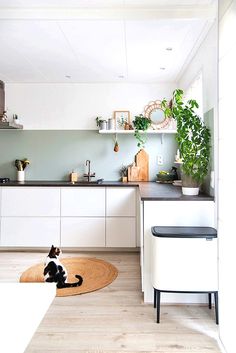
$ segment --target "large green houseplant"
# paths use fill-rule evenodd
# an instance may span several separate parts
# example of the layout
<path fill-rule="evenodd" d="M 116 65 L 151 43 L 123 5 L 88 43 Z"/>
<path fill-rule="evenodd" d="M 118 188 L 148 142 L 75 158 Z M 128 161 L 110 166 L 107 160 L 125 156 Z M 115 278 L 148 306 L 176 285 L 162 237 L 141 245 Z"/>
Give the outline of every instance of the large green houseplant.
<path fill-rule="evenodd" d="M 176 89 L 173 93 L 173 98 L 169 104 L 165 98 L 162 102 L 162 107 L 164 110 L 166 116 L 171 116 L 177 121 L 177 140 L 182 161 L 182 189 L 184 194 L 198 195 L 199 187 L 208 173 L 208 169 L 210 157 L 210 130 L 205 125 L 203 120 L 196 114 L 195 109 L 199 107 L 198 103 L 192 99 L 185 102 L 183 98 L 184 92 L 180 89 Z"/>

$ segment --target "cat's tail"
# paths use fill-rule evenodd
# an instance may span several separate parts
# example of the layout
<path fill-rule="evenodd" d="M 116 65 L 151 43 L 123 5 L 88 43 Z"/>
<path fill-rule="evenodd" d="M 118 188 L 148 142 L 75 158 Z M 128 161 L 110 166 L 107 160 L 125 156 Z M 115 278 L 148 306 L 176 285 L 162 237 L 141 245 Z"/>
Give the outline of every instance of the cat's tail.
<path fill-rule="evenodd" d="M 83 278 L 79 275 L 75 275 L 75 276 L 78 280 L 77 282 L 71 283 L 57 283 L 57 288 L 61 288 L 76 287 L 81 286 L 83 282 Z"/>

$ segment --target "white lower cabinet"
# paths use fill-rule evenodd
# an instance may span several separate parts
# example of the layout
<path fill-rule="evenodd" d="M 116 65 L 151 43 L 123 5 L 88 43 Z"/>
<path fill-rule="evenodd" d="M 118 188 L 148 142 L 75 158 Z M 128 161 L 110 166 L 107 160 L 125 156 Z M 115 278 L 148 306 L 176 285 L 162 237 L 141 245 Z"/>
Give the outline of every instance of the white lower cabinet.
<path fill-rule="evenodd" d="M 61 216 L 77 217 L 105 217 L 105 187 L 74 187 L 70 188 L 61 188 Z"/>
<path fill-rule="evenodd" d="M 60 218 L 58 217 L 2 217 L 1 222 L 1 246 L 28 247 L 49 247 L 53 244 L 55 246 L 60 246 Z"/>
<path fill-rule="evenodd" d="M 106 247 L 136 247 L 136 188 L 132 187 L 109 187 L 106 191 Z"/>
<path fill-rule="evenodd" d="M 135 217 L 136 215 L 136 189 L 133 187 L 108 187 L 106 191 L 106 216 L 113 217 L 121 216 L 130 217 Z"/>
<path fill-rule="evenodd" d="M 102 218 L 84 217 L 61 217 L 61 246 L 64 247 L 105 247 L 105 218 L 101 217 Z"/>
<path fill-rule="evenodd" d="M 128 218 L 120 217 L 110 217 L 106 219 L 106 246 L 109 247 L 136 247 L 136 220 L 133 216 L 133 218 L 126 217 Z"/>
<path fill-rule="evenodd" d="M 10 216 L 15 217 L 30 217 L 28 216 L 37 217 L 49 217 L 60 216 L 60 188 L 54 187 L 3 187 L 1 196 L 2 202 L 2 206 L 1 215 L 6 217 Z"/>
<path fill-rule="evenodd" d="M 66 247 L 136 247 L 136 187 L 76 187 L 0 187 L 0 246 L 19 247 L 49 247 L 52 245 Z"/>

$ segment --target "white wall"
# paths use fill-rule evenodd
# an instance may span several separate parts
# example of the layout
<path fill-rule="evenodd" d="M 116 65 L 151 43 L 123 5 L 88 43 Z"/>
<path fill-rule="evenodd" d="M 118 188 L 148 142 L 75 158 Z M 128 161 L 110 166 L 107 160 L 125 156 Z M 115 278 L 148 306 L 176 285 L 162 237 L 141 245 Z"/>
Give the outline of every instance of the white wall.
<path fill-rule="evenodd" d="M 9 119 L 12 114 L 18 114 L 19 118 L 25 129 L 40 129 L 44 130 L 49 129 L 84 129 L 96 129 L 95 120 L 96 116 L 101 116 L 106 119 L 112 117 L 115 110 L 129 110 L 132 117 L 143 112 L 144 106 L 152 100 L 161 99 L 165 97 L 170 98 L 172 92 L 176 85 L 174 83 L 152 84 L 120 84 L 104 83 L 90 84 L 85 83 L 83 84 L 6 84 L 6 108 L 8 108 Z"/>
<path fill-rule="evenodd" d="M 235 143 L 236 119 L 234 106 L 235 102 L 236 61 L 236 0 L 232 0 L 230 6 L 229 1 L 220 1 L 219 51 L 219 210 L 218 214 L 219 234 L 219 276 L 220 294 L 219 298 L 220 310 L 220 337 L 226 349 L 227 353 L 236 353 L 235 328 L 234 322 L 236 315 L 235 296 L 236 245 L 235 222 L 235 207 L 236 191 L 231 179 L 230 175 L 234 176 L 236 172 L 234 157 Z"/>
<path fill-rule="evenodd" d="M 230 5 L 231 5 L 232 1 L 233 0 L 219 0 L 219 19 L 221 19 L 224 15 Z"/>
<path fill-rule="evenodd" d="M 186 90 L 199 73 L 201 70 L 203 77 L 203 111 L 204 113 L 208 111 L 213 108 L 217 109 L 217 83 L 218 85 L 217 76 L 217 69 L 218 71 L 217 59 L 218 55 L 217 54 L 217 21 L 215 21 L 208 33 L 205 39 L 202 43 L 199 49 L 194 57 L 183 73 L 178 82 L 178 87 Z"/>
<path fill-rule="evenodd" d="M 213 161 L 210 162 L 209 171 L 204 183 L 203 188 L 204 190 L 217 198 L 217 191 L 215 190 L 216 180 L 215 171 L 217 171 L 217 147 L 214 141 L 217 141 L 218 131 L 217 126 L 218 104 L 218 28 L 218 21 L 216 20 L 213 24 L 196 54 L 178 81 L 178 87 L 183 89 L 185 91 L 197 76 L 202 72 L 203 87 L 203 112 L 204 114 L 213 109 L 213 117 L 214 121 L 208 121 L 207 124 L 212 130 L 212 139 L 211 139 L 213 147 L 212 154 Z M 217 214 L 215 214 L 215 223 L 217 223 Z"/>

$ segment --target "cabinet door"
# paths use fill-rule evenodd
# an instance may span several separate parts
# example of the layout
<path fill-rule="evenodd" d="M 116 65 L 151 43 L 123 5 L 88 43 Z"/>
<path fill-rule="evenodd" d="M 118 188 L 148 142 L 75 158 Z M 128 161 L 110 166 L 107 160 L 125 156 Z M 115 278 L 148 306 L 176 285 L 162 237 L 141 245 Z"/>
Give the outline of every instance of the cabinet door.
<path fill-rule="evenodd" d="M 83 217 L 89 216 L 94 217 L 101 216 L 105 216 L 105 187 L 75 187 L 71 188 L 61 188 L 61 216 L 79 216 Z"/>
<path fill-rule="evenodd" d="M 105 247 L 105 218 L 81 217 L 62 217 L 61 220 L 61 245 L 66 247 Z"/>
<path fill-rule="evenodd" d="M 48 218 L 50 217 L 42 217 L 38 218 L 34 217 L 2 217 L 1 222 L 1 246 L 29 247 L 35 247 L 33 246 L 44 247 L 51 247 L 52 243 L 55 246 L 60 246 L 60 218 L 58 217 Z"/>
<path fill-rule="evenodd" d="M 136 247 L 136 219 L 127 217 L 126 218 L 120 217 L 111 217 L 106 219 L 106 247 Z"/>
<path fill-rule="evenodd" d="M 109 216 L 120 216 L 135 217 L 136 215 L 136 189 L 131 187 L 108 187 L 106 191 L 106 215 Z"/>
<path fill-rule="evenodd" d="M 38 188 L 30 187 L 2 187 L 2 216 L 60 216 L 60 189 L 56 188 L 44 187 L 45 188 L 37 187 Z"/>

